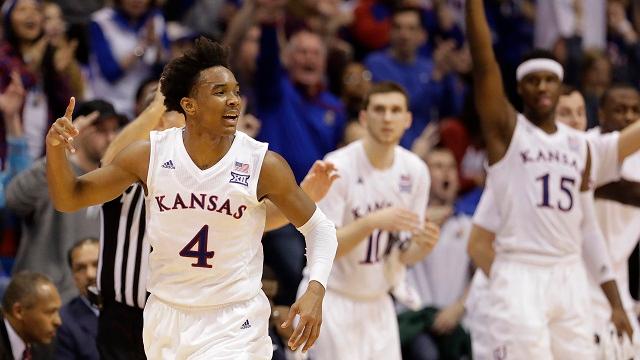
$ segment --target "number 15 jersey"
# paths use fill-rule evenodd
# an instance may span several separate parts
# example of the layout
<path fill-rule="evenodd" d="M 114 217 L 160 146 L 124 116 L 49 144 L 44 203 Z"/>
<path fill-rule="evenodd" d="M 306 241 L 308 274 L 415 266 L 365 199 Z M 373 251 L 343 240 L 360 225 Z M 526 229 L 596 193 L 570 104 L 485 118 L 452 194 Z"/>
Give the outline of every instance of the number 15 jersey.
<path fill-rule="evenodd" d="M 518 114 L 516 127 L 507 151 L 502 159 L 490 167 L 486 185 L 493 189 L 496 202 L 504 219 L 497 235 L 495 245 L 496 253 L 535 263 L 552 263 L 562 258 L 575 257 L 581 254 L 582 236 L 580 230 L 583 215 L 579 196 L 583 173 L 586 163 L 587 149 L 586 140 L 583 134 L 561 123 L 557 123 L 557 132 L 548 134 L 527 120 L 522 114 Z"/>
<path fill-rule="evenodd" d="M 237 131 L 231 147 L 221 160 L 208 169 L 202 170 L 193 163 L 184 146 L 181 129 L 174 128 L 159 132 L 151 132 L 151 146 L 147 184 L 147 232 L 152 249 L 149 259 L 148 291 L 164 302 L 185 307 L 208 307 L 248 300 L 260 292 L 263 257 L 261 238 L 264 230 L 266 213 L 264 202 L 258 201 L 256 193 L 261 166 L 268 147 L 266 143 L 257 142 L 242 132 Z"/>

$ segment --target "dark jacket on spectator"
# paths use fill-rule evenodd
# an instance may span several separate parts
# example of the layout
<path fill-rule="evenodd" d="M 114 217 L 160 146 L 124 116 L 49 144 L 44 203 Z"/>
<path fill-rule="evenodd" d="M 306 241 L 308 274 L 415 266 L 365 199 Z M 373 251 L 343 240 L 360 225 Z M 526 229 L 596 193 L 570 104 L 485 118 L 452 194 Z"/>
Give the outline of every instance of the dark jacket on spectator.
<path fill-rule="evenodd" d="M 55 349 L 55 359 L 73 359 L 98 360 L 99 356 L 96 344 L 98 317 L 85 301 L 80 297 L 76 297 L 63 307 L 60 312 L 62 320 L 62 324 L 57 332 L 57 339 Z"/>

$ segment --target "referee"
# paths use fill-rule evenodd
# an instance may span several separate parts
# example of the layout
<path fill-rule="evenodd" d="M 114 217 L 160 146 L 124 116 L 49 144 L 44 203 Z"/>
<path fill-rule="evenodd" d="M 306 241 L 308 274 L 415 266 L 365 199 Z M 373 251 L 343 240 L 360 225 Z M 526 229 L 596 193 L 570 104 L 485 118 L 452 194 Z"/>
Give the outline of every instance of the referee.
<path fill-rule="evenodd" d="M 147 296 L 146 285 L 147 264 L 150 248 L 145 231 L 145 217 L 144 194 L 142 186 L 134 185 L 117 198 L 102 205 L 101 216 L 100 258 L 97 282 L 102 306 L 98 322 L 97 346 L 101 359 L 146 359 L 142 340 L 143 310 Z"/>

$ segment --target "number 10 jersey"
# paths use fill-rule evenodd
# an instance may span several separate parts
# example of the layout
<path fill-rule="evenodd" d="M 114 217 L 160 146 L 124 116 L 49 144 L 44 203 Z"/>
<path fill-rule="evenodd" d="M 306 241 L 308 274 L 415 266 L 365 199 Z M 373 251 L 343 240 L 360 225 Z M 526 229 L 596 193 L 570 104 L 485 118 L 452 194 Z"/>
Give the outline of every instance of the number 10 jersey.
<path fill-rule="evenodd" d="M 147 232 L 152 249 L 149 259 L 149 272 L 148 291 L 164 302 L 183 307 L 210 307 L 248 300 L 260 292 L 263 258 L 261 239 L 265 224 L 265 203 L 257 199 L 257 185 L 262 163 L 269 145 L 256 141 L 238 130 L 229 151 L 213 167 L 203 170 L 195 165 L 185 149 L 182 136 L 183 129 L 172 128 L 161 132 L 152 132 L 150 137 L 151 147 L 147 180 Z"/>
<path fill-rule="evenodd" d="M 583 215 L 579 197 L 582 180 L 582 175 L 586 164 L 587 148 L 585 135 L 558 122 L 556 133 L 548 134 L 527 120 L 522 114 L 518 114 L 516 127 L 507 151 L 503 158 L 489 168 L 487 183 L 494 191 L 496 204 L 503 216 L 502 225 L 498 232 L 494 246 L 498 255 L 507 256 L 531 263 L 548 264 L 564 258 L 575 257 L 581 255 L 582 236 L 580 230 Z"/>

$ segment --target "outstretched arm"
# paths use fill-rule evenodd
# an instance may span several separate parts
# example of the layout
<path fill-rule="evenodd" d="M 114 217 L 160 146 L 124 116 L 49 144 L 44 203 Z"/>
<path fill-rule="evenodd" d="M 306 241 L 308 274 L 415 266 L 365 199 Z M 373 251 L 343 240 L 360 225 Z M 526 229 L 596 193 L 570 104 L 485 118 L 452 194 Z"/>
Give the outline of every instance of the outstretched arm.
<path fill-rule="evenodd" d="M 618 160 L 620 164 L 623 162 L 626 157 L 634 153 L 640 149 L 640 121 L 636 121 L 624 129 L 620 133 L 618 143 Z"/>
<path fill-rule="evenodd" d="M 640 182 L 632 181 L 621 179 L 621 180 L 609 183 L 599 187 L 595 190 L 595 198 L 615 201 L 630 206 L 640 207 Z"/>
<path fill-rule="evenodd" d="M 146 182 L 146 174 L 150 149 L 148 143 L 138 143 L 131 146 L 121 153 L 110 165 L 90 172 L 80 177 L 76 177 L 67 158 L 66 149 L 75 152 L 72 144 L 74 137 L 78 135 L 78 131 L 72 123 L 71 119 L 76 100 L 72 97 L 64 117 L 59 118 L 51 127 L 46 137 L 47 181 L 50 194 L 56 210 L 68 212 L 77 210 L 81 208 L 102 203 L 113 199 L 123 192 L 131 184 L 138 181 Z M 147 159 L 147 161 L 140 161 L 140 159 Z"/>
<path fill-rule="evenodd" d="M 503 89 L 501 73 L 493 51 L 490 30 L 486 18 L 483 0 L 466 0 L 466 24 L 473 65 L 474 91 L 475 104 L 479 114 L 482 128 L 487 145 L 489 163 L 493 164 L 499 161 L 506 153 L 514 131 L 516 122 L 516 115 L 515 111 L 508 101 Z"/>
<path fill-rule="evenodd" d="M 286 327 L 291 325 L 296 315 L 300 315 L 300 322 L 289 340 L 288 345 L 294 350 L 303 345 L 303 353 L 311 347 L 319 335 L 322 316 L 322 303 L 327 282 L 335 254 L 337 243 L 334 226 L 315 205 L 311 199 L 298 187 L 292 172 L 286 161 L 276 153 L 270 151 L 266 154 L 262 167 L 258 187 L 258 198 L 266 198 L 273 202 L 282 212 L 298 229 L 305 237 L 307 248 L 308 266 L 310 270 L 310 280 L 306 291 L 292 306 L 287 321 L 281 326 Z"/>

